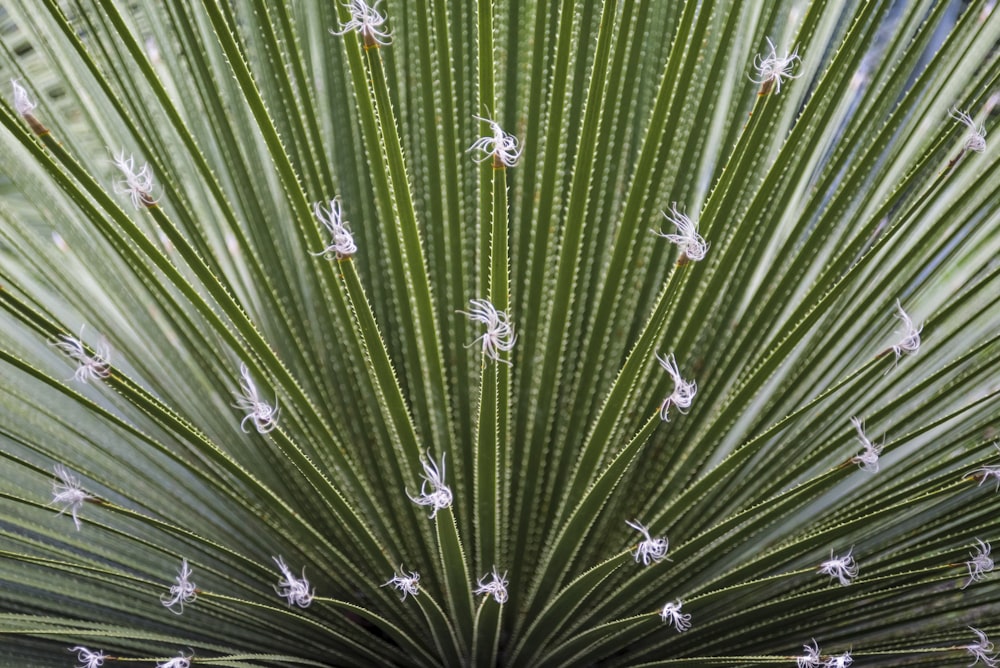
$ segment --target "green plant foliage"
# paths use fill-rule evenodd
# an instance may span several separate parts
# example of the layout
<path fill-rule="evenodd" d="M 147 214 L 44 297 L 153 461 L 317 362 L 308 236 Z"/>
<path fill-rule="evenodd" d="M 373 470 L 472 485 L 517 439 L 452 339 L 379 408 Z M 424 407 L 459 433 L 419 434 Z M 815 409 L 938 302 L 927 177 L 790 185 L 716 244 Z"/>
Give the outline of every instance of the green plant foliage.
<path fill-rule="evenodd" d="M 0 68 L 14 83 L 0 109 L 0 475 L 0 663 L 6 666 L 539 666 L 624 665 L 995 666 L 1000 590 L 988 543 L 1000 541 L 1000 205 L 1000 153 L 985 135 L 1000 115 L 1000 14 L 993 1 L 613 0 L 384 0 L 376 6 L 327 0 L 4 0 L 0 5 Z"/>

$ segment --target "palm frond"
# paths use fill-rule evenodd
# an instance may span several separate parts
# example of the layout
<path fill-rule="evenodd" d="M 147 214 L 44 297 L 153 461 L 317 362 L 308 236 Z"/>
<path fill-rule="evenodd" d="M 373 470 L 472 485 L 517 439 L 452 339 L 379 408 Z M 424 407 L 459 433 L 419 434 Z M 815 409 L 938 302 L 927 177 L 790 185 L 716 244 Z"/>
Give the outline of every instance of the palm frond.
<path fill-rule="evenodd" d="M 161 666 L 500 665 L 933 665 L 999 662 L 990 643 L 1000 602 L 989 543 L 1000 539 L 1000 450 L 996 449 L 1000 359 L 1000 155 L 988 135 L 1000 110 L 1000 15 L 989 0 L 825 3 L 801 0 L 654 2 L 520 0 L 336 2 L 9 1 L 0 5 L 0 66 L 14 85 L 0 116 L 3 127 L 0 215 L 0 626 L 2 663 L 23 666 L 155 663 Z"/>

